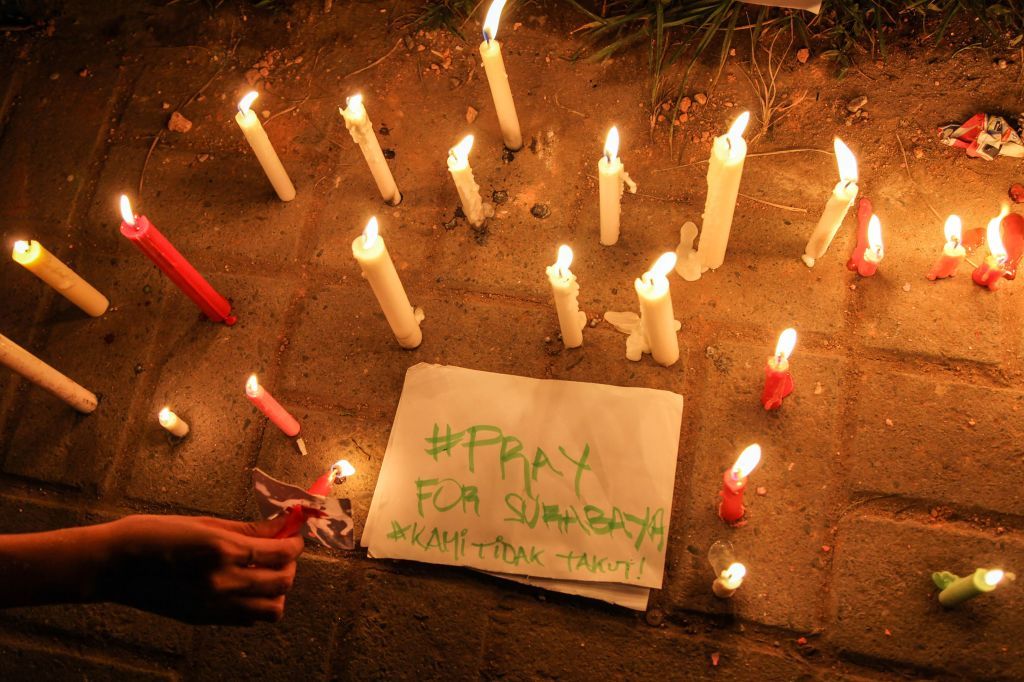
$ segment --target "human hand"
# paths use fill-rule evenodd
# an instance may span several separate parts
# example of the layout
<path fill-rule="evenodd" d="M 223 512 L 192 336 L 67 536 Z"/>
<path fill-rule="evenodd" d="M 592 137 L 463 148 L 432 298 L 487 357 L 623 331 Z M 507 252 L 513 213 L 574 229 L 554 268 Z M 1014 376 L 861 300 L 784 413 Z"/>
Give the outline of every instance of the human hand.
<path fill-rule="evenodd" d="M 274 535 L 284 526 L 286 515 L 267 521 L 249 523 L 202 517 L 136 515 L 126 517 L 110 524 L 110 560 L 100 579 L 99 598 L 120 603 L 195 624 L 220 624 L 249 625 L 257 621 L 278 621 L 283 617 L 286 594 L 292 586 L 296 570 L 296 559 L 304 549 L 302 536 L 274 539 Z"/>

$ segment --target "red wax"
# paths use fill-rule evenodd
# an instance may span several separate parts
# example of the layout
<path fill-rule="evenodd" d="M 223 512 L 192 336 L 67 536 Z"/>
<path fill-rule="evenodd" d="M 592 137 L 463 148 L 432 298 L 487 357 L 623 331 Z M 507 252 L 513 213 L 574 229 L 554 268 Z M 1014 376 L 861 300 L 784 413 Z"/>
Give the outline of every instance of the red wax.
<path fill-rule="evenodd" d="M 319 515 L 319 511 L 300 505 L 288 509 L 285 523 L 274 537 L 278 539 L 291 537 L 300 532 L 309 516 Z M 306 491 L 310 494 L 325 497 L 330 493 L 333 471 L 329 471 L 317 479 L 315 483 Z"/>
<path fill-rule="evenodd" d="M 272 422 L 289 437 L 296 437 L 300 431 L 300 426 L 297 420 L 267 391 L 259 384 L 253 394 L 247 387 L 246 394 L 249 400 Z"/>
<path fill-rule="evenodd" d="M 858 272 L 862 277 L 868 277 L 874 275 L 877 270 L 878 261 L 874 259 L 874 254 L 868 254 L 869 243 L 868 229 L 873 211 L 873 205 L 868 198 L 864 197 L 859 200 L 857 216 L 858 224 L 856 244 L 847 265 L 849 270 Z"/>
<path fill-rule="evenodd" d="M 761 402 L 766 410 L 778 409 L 782 405 L 783 399 L 793 391 L 794 383 L 788 367 L 788 361 L 784 359 L 780 361 L 776 358 L 769 358 L 765 370 L 765 382 L 761 398 Z"/>
<path fill-rule="evenodd" d="M 744 515 L 743 494 L 747 482 L 747 478 L 734 479 L 731 468 L 723 474 L 723 487 L 720 493 L 721 499 L 719 510 L 719 517 L 728 523 L 735 523 L 741 520 Z"/>
<path fill-rule="evenodd" d="M 952 277 L 960 264 L 964 259 L 965 253 L 962 247 L 957 246 L 952 249 L 947 245 L 942 255 L 925 277 L 930 280 Z"/>
<path fill-rule="evenodd" d="M 986 287 L 991 291 L 997 290 L 1004 275 L 1003 265 L 1000 260 L 990 255 L 986 257 L 985 261 L 974 270 L 972 274 L 972 278 L 975 284 Z"/>
<path fill-rule="evenodd" d="M 144 215 L 136 216 L 135 225 L 122 221 L 120 228 L 121 233 L 130 240 L 147 256 L 214 322 L 223 322 L 229 326 L 235 324 L 237 317 L 231 313 L 231 304 L 213 288 Z"/>
<path fill-rule="evenodd" d="M 1001 225 L 1002 231 L 1002 241 L 1008 255 L 1004 265 L 1005 279 L 1015 279 L 1024 251 L 1024 217 L 1016 213 L 1010 213 L 1003 220 Z"/>

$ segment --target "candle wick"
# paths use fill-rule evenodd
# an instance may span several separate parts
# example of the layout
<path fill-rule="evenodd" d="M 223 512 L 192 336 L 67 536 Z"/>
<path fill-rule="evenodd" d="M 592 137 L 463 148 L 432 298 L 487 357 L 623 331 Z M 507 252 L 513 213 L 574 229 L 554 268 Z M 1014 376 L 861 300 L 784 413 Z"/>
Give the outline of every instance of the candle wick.
<path fill-rule="evenodd" d="M 489 47 L 490 44 L 492 39 L 488 30 L 486 28 L 482 31 L 485 42 Z"/>

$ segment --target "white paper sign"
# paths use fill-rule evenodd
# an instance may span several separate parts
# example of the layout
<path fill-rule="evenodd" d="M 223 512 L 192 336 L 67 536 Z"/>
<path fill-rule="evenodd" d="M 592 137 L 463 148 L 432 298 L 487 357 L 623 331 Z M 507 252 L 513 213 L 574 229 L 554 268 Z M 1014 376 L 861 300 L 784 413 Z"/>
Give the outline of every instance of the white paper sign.
<path fill-rule="evenodd" d="M 659 588 L 662 584 L 683 403 L 682 396 L 667 391 L 526 378 L 444 366 L 417 364 L 408 372 L 362 539 L 372 556 L 467 566 L 488 571 L 560 579 L 605 582 Z"/>

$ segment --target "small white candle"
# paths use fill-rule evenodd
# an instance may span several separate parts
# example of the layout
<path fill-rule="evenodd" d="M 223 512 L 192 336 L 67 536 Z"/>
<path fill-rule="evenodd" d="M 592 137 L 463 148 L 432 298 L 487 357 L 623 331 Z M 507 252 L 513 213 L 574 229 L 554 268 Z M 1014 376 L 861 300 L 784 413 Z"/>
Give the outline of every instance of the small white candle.
<path fill-rule="evenodd" d="M 487 13 L 483 26 L 483 42 L 479 46 L 484 68 L 489 84 L 505 146 L 513 152 L 522 148 L 523 142 L 518 119 L 501 51 L 501 47 L 496 38 L 500 16 L 506 0 L 494 0 Z"/>
<path fill-rule="evenodd" d="M 419 323 L 423 318 L 423 311 L 412 306 L 403 287 L 383 239 L 380 235 L 376 217 L 372 217 L 361 235 L 352 242 L 352 251 L 362 270 L 363 276 L 367 279 L 398 342 L 404 349 L 416 349 L 422 342 L 422 334 Z"/>
<path fill-rule="evenodd" d="M 741 585 L 746 574 L 746 567 L 741 563 L 736 562 L 731 564 L 724 570 L 719 575 L 713 583 L 712 587 L 714 595 L 720 598 L 727 598 L 732 597 L 735 592 Z"/>
<path fill-rule="evenodd" d="M 626 185 L 632 194 L 637 192 L 637 186 L 625 171 L 622 162 L 618 157 L 619 135 L 617 128 L 613 126 L 607 134 L 603 155 L 599 162 L 600 230 L 600 244 L 605 245 L 614 245 L 619 238 L 620 226 L 621 198 Z"/>
<path fill-rule="evenodd" d="M 108 299 L 35 240 L 29 241 L 20 240 L 15 242 L 12 254 L 12 259 L 24 267 L 90 316 L 99 317 L 110 307 Z"/>
<path fill-rule="evenodd" d="M 582 329 L 586 326 L 586 316 L 579 308 L 578 300 L 579 286 L 576 276 L 569 270 L 573 257 L 572 249 L 565 244 L 559 247 L 556 263 L 547 267 L 546 271 L 552 290 L 563 342 L 566 348 L 574 348 L 583 345 Z"/>
<path fill-rule="evenodd" d="M 257 158 L 279 198 L 285 202 L 293 200 L 296 195 L 295 189 L 255 112 L 250 107 L 258 96 L 257 91 L 251 91 L 239 101 L 237 113 L 235 119 L 253 150 Z"/>
<path fill-rule="evenodd" d="M 727 133 L 714 139 L 707 177 L 708 190 L 697 252 L 702 272 L 720 267 L 724 261 L 747 150 L 746 142 L 742 136 L 750 117 L 749 112 L 744 112 L 734 122 Z"/>
<path fill-rule="evenodd" d="M 46 390 L 80 412 L 88 414 L 96 409 L 98 402 L 94 394 L 4 336 L 0 334 L 0 363 Z"/>
<path fill-rule="evenodd" d="M 856 158 L 849 149 L 839 138 L 834 138 L 834 148 L 840 177 L 806 246 L 802 259 L 808 267 L 813 267 L 817 259 L 824 255 L 843 222 L 858 193 L 858 170 Z"/>
<path fill-rule="evenodd" d="M 639 299 L 641 328 L 650 352 L 654 360 L 664 366 L 670 366 L 678 360 L 680 352 L 677 334 L 677 323 L 675 319 L 667 276 L 676 265 L 676 254 L 668 251 L 657 260 L 649 271 L 635 281 L 635 289 Z"/>
<path fill-rule="evenodd" d="M 384 155 L 362 101 L 362 95 L 356 94 L 346 99 L 346 109 L 339 108 L 351 137 L 360 149 L 384 201 L 393 206 L 399 205 L 402 197 Z"/>
<path fill-rule="evenodd" d="M 161 426 L 174 436 L 182 438 L 188 434 L 190 430 L 188 423 L 183 420 L 167 407 L 163 407 L 158 414 L 158 420 Z"/>
<path fill-rule="evenodd" d="M 468 156 L 472 148 L 474 140 L 473 135 L 468 135 L 449 151 L 447 164 L 458 193 L 466 219 L 472 226 L 479 226 L 483 224 L 486 216 L 480 190 L 468 161 Z"/>

